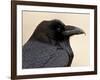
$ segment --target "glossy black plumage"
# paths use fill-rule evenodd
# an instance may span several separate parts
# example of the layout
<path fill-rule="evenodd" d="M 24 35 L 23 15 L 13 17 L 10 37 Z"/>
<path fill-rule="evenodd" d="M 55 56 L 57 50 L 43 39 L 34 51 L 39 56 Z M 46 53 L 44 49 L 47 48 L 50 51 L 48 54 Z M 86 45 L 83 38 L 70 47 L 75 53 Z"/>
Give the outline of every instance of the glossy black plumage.
<path fill-rule="evenodd" d="M 52 67 L 58 67 L 71 66 L 71 65 L 73 58 L 73 52 L 71 48 L 69 40 L 70 38 L 70 36 L 77 34 L 83 34 L 84 32 L 84 31 L 76 27 L 68 25 L 66 25 L 59 20 L 54 19 L 56 20 L 46 21 L 42 21 L 37 27 L 30 38 L 25 44 L 23 47 L 22 52 L 22 68 L 35 68 Z"/>

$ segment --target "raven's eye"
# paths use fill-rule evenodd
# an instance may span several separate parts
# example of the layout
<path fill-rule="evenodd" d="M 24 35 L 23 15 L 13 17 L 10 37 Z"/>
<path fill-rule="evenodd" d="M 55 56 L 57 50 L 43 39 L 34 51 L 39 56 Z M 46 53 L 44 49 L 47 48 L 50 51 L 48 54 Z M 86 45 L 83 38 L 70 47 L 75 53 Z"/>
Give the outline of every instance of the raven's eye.
<path fill-rule="evenodd" d="M 60 31 L 62 29 L 58 28 L 57 27 L 57 31 Z"/>

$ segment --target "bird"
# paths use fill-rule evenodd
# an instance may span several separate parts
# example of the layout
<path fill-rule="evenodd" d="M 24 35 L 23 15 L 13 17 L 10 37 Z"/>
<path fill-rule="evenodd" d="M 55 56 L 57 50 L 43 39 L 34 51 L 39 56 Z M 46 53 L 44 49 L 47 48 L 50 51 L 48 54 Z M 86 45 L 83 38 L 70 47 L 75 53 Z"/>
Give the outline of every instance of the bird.
<path fill-rule="evenodd" d="M 72 62 L 74 57 L 74 52 L 72 50 L 70 43 L 70 37 L 74 35 L 84 34 L 85 32 L 81 29 L 77 27 L 72 25 L 68 25 L 64 24 L 61 20 L 57 19 L 54 19 L 50 20 L 44 20 L 38 24 L 36 28 L 33 32 L 31 36 L 27 42 L 22 46 L 22 67 L 23 69 L 36 68 L 40 68 L 57 67 L 71 67 Z"/>

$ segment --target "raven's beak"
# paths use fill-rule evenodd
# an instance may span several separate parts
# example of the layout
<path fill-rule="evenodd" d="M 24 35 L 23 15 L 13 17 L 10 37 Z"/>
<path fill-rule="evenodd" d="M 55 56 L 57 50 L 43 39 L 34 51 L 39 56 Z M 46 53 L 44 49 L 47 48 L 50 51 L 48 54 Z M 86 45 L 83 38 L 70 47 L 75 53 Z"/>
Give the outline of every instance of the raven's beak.
<path fill-rule="evenodd" d="M 65 31 L 63 33 L 64 36 L 70 36 L 74 35 L 85 34 L 85 32 L 81 29 L 77 27 L 73 26 L 65 26 Z"/>

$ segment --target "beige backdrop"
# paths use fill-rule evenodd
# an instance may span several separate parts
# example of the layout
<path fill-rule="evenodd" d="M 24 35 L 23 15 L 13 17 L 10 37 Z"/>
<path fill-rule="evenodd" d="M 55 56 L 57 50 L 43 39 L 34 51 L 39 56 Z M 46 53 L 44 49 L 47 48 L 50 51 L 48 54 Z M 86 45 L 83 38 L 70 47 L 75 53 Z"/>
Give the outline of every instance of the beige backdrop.
<path fill-rule="evenodd" d="M 68 13 L 58 13 L 42 12 L 37 12 L 27 11 L 23 11 L 23 20 L 22 22 L 23 26 L 23 30 L 22 34 L 23 38 L 22 37 L 23 41 L 22 40 L 23 44 L 24 45 L 30 37 L 34 31 L 34 30 L 41 21 L 46 20 L 59 19 L 67 25 L 73 25 L 79 27 L 85 31 L 86 35 L 78 35 L 72 36 L 70 40 L 71 46 L 73 50 L 74 54 L 74 58 L 72 64 L 72 66 L 85 66 L 89 65 L 89 14 L 84 14 Z"/>

